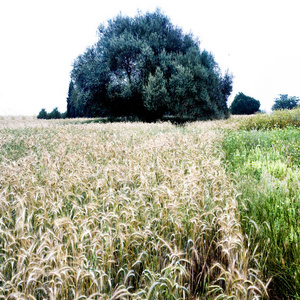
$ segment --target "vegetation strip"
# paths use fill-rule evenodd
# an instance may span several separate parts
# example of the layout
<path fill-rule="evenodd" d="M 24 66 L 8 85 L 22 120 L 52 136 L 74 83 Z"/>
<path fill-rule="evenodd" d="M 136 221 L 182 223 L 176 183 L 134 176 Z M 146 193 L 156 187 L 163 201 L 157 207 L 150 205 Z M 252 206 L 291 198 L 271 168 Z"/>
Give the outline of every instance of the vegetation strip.
<path fill-rule="evenodd" d="M 300 133 L 298 128 L 299 124 L 299 109 L 289 111 L 282 111 L 276 112 L 271 115 L 258 115 L 247 118 L 239 119 L 238 126 L 242 129 L 230 131 L 223 142 L 223 146 L 226 154 L 225 158 L 229 174 L 233 174 L 236 189 L 242 193 L 238 198 L 241 223 L 244 233 L 248 238 L 249 248 L 266 280 L 272 278 L 269 288 L 270 298 L 275 299 L 300 299 L 300 251 L 299 247 L 300 233 L 300 167 Z M 252 130 L 254 128 L 263 130 Z"/>

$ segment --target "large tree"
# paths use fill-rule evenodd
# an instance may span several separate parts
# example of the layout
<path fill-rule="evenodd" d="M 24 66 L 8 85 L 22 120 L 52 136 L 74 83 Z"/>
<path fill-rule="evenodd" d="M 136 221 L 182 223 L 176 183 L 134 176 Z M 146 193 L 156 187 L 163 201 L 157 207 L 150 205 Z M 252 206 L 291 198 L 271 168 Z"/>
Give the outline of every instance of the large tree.
<path fill-rule="evenodd" d="M 232 89 L 232 80 L 229 74 L 222 75 L 212 55 L 206 51 L 201 51 L 197 40 L 190 34 L 185 34 L 178 28 L 171 23 L 169 18 L 158 10 L 153 13 L 148 13 L 131 18 L 120 15 L 109 21 L 106 26 L 99 26 L 99 39 L 97 44 L 87 50 L 75 60 L 71 75 L 73 94 L 77 96 L 75 102 L 69 94 L 69 105 L 73 101 L 69 111 L 77 111 L 77 116 L 100 116 L 104 115 L 127 116 L 136 116 L 145 120 L 154 120 L 160 118 L 166 113 L 181 117 L 189 117 L 193 119 L 206 118 L 222 118 L 228 116 L 227 99 Z M 74 116 L 71 112 L 68 116 Z"/>

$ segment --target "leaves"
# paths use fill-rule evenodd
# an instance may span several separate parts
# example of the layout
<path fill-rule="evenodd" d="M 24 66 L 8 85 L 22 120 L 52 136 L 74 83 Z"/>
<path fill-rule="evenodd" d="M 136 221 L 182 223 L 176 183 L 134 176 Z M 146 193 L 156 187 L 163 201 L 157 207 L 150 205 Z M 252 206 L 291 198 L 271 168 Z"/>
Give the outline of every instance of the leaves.
<path fill-rule="evenodd" d="M 77 103 L 69 97 L 70 115 L 83 116 L 135 116 L 143 120 L 155 120 L 160 118 L 167 112 L 179 117 L 206 118 L 226 117 L 229 113 L 226 102 L 231 90 L 231 78 L 228 74 L 223 78 L 215 61 L 213 55 L 205 51 L 200 52 L 199 43 L 191 34 L 184 34 L 181 29 L 173 25 L 168 17 L 158 10 L 152 13 L 140 14 L 132 18 L 120 15 L 109 21 L 106 26 L 99 26 L 99 41 L 76 59 L 71 75 L 77 97 Z"/>
<path fill-rule="evenodd" d="M 294 96 L 290 97 L 286 94 L 280 94 L 278 99 L 277 97 L 272 107 L 272 110 L 291 109 L 292 109 L 296 108 L 299 104 L 300 99 L 299 98 Z"/>
<path fill-rule="evenodd" d="M 259 101 L 240 92 L 235 97 L 230 107 L 230 110 L 232 114 L 247 114 L 245 115 L 253 114 L 256 112 L 258 112 L 260 107 L 260 103 Z"/>
<path fill-rule="evenodd" d="M 163 73 L 159 67 L 158 66 L 154 75 L 150 74 L 148 81 L 148 83 L 144 88 L 144 104 L 147 109 L 156 116 L 160 115 L 161 116 L 163 115 L 164 111 L 165 111 L 169 101 L 169 94 L 166 87 L 166 81 L 164 78 Z"/>

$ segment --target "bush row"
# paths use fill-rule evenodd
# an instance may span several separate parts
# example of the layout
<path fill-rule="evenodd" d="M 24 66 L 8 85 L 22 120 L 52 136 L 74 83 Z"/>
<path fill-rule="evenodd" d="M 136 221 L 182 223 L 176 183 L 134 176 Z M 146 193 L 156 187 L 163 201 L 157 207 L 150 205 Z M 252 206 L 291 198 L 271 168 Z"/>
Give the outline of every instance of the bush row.
<path fill-rule="evenodd" d="M 65 119 L 67 117 L 67 113 L 60 113 L 57 107 L 56 107 L 49 113 L 47 113 L 46 109 L 42 108 L 37 117 L 39 119 Z"/>

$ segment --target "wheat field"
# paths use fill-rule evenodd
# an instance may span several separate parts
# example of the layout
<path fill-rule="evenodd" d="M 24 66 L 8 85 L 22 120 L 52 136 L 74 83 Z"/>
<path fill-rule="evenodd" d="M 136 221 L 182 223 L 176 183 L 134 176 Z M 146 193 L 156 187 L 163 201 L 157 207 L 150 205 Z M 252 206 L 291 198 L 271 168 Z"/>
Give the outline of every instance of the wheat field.
<path fill-rule="evenodd" d="M 267 298 L 267 283 L 262 281 L 256 262 L 256 257 L 248 251 L 248 242 L 242 233 L 237 210 L 237 192 L 226 174 L 222 159 L 221 141 L 224 135 L 223 129 L 234 126 L 232 121 L 195 122 L 184 126 L 176 126 L 169 123 L 146 124 L 133 123 L 86 124 L 82 121 L 63 120 L 39 121 L 34 118 L 10 118 L 0 118 L 0 299 L 254 299 Z"/>

